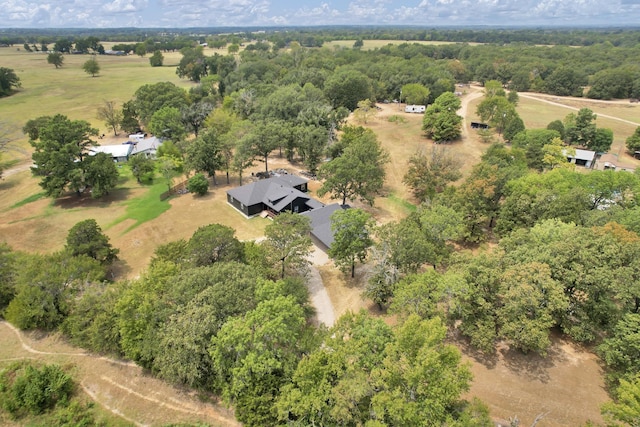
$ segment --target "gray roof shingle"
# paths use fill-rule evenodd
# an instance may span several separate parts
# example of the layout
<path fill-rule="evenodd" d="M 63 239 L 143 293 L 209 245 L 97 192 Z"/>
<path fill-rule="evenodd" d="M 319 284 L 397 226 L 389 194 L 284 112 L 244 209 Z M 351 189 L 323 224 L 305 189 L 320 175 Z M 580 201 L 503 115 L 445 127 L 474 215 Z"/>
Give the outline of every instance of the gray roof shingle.
<path fill-rule="evenodd" d="M 348 208 L 337 203 L 332 204 L 310 210 L 301 214 L 307 216 L 311 219 L 312 235 L 329 248 L 330 248 L 334 240 L 334 236 L 331 227 L 331 216 L 335 211 Z"/>

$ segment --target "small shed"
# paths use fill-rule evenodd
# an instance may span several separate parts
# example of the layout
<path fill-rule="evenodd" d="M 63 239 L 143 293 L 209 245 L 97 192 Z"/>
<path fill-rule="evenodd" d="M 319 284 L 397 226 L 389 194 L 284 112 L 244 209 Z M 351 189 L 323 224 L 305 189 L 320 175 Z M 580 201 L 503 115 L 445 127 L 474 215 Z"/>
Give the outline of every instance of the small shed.
<path fill-rule="evenodd" d="M 426 106 L 424 105 L 406 105 L 405 108 L 405 112 L 410 113 L 424 113 L 426 110 Z"/>
<path fill-rule="evenodd" d="M 589 150 L 579 149 L 575 149 L 575 155 L 568 155 L 565 153 L 567 157 L 567 162 L 575 164 L 578 166 L 582 166 L 586 168 L 591 168 L 594 162 L 596 156 L 596 152 Z"/>

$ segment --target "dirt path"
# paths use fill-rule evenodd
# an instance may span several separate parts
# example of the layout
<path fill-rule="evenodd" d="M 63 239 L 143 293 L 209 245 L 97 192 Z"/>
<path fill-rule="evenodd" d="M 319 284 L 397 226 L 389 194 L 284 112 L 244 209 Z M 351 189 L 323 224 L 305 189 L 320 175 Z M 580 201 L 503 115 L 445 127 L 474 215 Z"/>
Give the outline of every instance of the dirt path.
<path fill-rule="evenodd" d="M 102 357 L 79 351 L 54 335 L 50 335 L 40 338 L 33 334 L 25 334 L 3 320 L 0 324 L 0 340 L 3 344 L 0 350 L 0 361 L 33 359 L 73 366 L 74 377 L 80 384 L 82 390 L 93 400 L 107 410 L 138 426 L 152 426 L 173 423 L 193 423 L 202 422 L 217 426 L 240 426 L 230 411 L 213 403 L 205 403 L 192 392 L 168 385 L 163 381 L 148 375 L 138 366 L 133 363 Z M 48 351 L 37 350 L 45 347 Z"/>
<path fill-rule="evenodd" d="M 2 176 L 4 177 L 8 177 L 12 175 L 20 172 L 25 171 L 30 169 L 33 163 L 27 162 L 11 168 L 9 168 L 3 171 Z"/>

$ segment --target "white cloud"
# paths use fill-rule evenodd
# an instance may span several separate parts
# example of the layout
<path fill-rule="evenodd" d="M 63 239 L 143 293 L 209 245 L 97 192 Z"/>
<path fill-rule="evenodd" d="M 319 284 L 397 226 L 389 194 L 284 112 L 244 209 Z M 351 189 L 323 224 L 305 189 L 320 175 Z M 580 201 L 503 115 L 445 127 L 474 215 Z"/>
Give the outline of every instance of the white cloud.
<path fill-rule="evenodd" d="M 407 24 L 431 26 L 452 24 L 543 25 L 581 25 L 598 24 L 609 25 L 632 24 L 640 22 L 640 0 L 352 0 L 346 3 L 335 0 L 96 0 L 46 0 L 43 4 L 35 0 L 0 0 L 0 27 L 120 27 L 127 26 L 170 27 L 203 26 L 367 24 L 383 24 L 396 25 Z"/>

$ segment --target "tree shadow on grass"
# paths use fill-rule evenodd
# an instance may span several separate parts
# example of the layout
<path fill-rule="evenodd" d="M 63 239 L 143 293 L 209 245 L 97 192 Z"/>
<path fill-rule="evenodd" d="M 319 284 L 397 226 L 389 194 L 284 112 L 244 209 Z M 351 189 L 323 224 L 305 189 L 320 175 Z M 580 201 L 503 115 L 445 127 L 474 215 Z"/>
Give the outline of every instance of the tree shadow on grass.
<path fill-rule="evenodd" d="M 507 344 L 502 344 L 498 350 L 501 356 L 504 365 L 510 370 L 524 377 L 529 380 L 536 380 L 546 384 L 550 381 L 549 369 L 555 366 L 556 362 L 560 363 L 565 359 L 563 354 L 555 343 L 548 349 L 546 356 L 533 352 L 525 353 L 519 350 L 509 348 Z"/>
<path fill-rule="evenodd" d="M 130 266 L 127 261 L 119 257 L 110 267 L 109 275 L 109 279 L 114 281 L 117 280 L 121 280 L 126 277 L 132 272 L 132 268 Z"/>
<path fill-rule="evenodd" d="M 14 180 L 9 180 L 1 178 L 0 179 L 0 191 L 3 191 L 8 190 L 12 188 L 16 185 L 17 182 Z"/>
<path fill-rule="evenodd" d="M 94 199 L 91 196 L 88 192 L 84 193 L 79 196 L 75 193 L 68 193 L 63 196 L 58 198 L 53 202 L 53 206 L 63 209 L 94 208 L 103 208 L 108 207 L 114 203 L 121 203 L 125 201 L 130 197 L 131 191 L 127 188 L 119 188 L 114 190 L 110 193 L 100 198 Z"/>
<path fill-rule="evenodd" d="M 481 364 L 489 369 L 495 368 L 499 360 L 499 355 L 496 351 L 489 353 L 479 350 L 471 345 L 469 338 L 462 335 L 458 329 L 449 329 L 448 340 L 457 346 L 464 355 L 472 359 L 477 363 Z"/>

